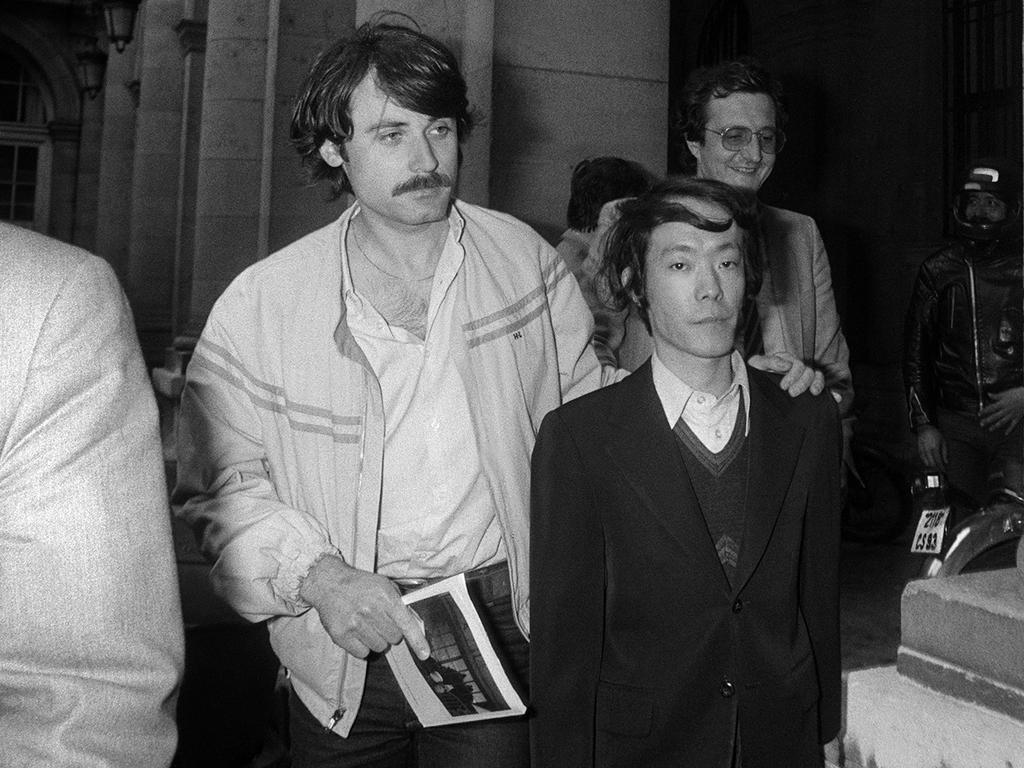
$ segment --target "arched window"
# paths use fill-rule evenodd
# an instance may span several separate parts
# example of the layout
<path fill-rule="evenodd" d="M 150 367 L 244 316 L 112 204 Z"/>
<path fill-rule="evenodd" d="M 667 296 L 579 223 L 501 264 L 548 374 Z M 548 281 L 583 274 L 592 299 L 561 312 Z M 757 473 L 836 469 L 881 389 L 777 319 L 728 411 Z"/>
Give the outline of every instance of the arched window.
<path fill-rule="evenodd" d="M 10 221 L 34 229 L 45 230 L 48 214 L 46 202 L 48 195 L 43 187 L 47 184 L 50 155 L 47 111 L 38 81 L 20 59 L 0 49 L 0 220 Z"/>

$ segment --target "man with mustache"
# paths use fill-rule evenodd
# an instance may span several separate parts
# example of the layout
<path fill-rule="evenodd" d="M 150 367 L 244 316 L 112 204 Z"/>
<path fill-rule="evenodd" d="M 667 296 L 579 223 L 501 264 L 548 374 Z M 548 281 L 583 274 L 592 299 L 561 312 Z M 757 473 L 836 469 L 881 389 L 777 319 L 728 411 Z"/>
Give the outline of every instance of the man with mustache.
<path fill-rule="evenodd" d="M 292 766 L 518 767 L 528 764 L 527 724 L 523 718 L 423 729 L 409 709 L 383 655 L 403 640 L 423 659 L 431 651 L 415 616 L 401 601 L 400 588 L 464 572 L 513 674 L 527 683 L 529 459 L 537 426 L 551 408 L 602 385 L 602 371 L 589 342 L 593 323 L 574 279 L 556 252 L 528 227 L 510 217 L 454 198 L 461 146 L 474 123 L 457 61 L 440 43 L 412 29 L 371 21 L 323 53 L 314 64 L 293 113 L 292 137 L 314 180 L 328 181 L 335 197 L 350 192 L 355 202 L 339 219 L 244 271 L 217 302 L 196 349 L 182 401 L 177 496 L 211 560 L 215 587 L 241 615 L 255 621 L 268 619 L 273 647 L 290 674 Z"/>

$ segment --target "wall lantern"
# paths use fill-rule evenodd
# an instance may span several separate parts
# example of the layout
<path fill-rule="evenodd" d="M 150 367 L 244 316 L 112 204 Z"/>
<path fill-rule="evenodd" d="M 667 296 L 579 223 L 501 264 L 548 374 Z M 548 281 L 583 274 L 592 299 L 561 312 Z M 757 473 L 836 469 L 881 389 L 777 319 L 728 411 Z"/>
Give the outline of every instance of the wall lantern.
<path fill-rule="evenodd" d="M 140 0 L 101 0 L 105 18 L 107 35 L 111 43 L 113 43 L 119 53 L 123 52 L 126 45 L 132 41 L 136 15 Z"/>
<path fill-rule="evenodd" d="M 107 59 L 107 54 L 94 45 L 76 53 L 78 73 L 82 92 L 92 100 L 99 93 L 103 85 Z"/>

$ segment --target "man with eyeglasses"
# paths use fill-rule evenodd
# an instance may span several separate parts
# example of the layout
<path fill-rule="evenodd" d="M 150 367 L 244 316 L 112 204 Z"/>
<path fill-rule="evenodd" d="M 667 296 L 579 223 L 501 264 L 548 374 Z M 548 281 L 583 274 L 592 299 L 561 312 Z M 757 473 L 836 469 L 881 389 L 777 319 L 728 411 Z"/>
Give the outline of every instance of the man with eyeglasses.
<path fill-rule="evenodd" d="M 764 258 L 764 282 L 757 298 L 758 311 L 744 332 L 746 353 L 787 353 L 820 370 L 843 415 L 849 413 L 853 398 L 848 347 L 841 329 L 833 295 L 829 262 L 820 233 L 812 217 L 761 204 L 759 232 Z M 694 71 L 685 85 L 682 129 L 689 155 L 683 161 L 693 161 L 695 176 L 716 179 L 756 194 L 770 174 L 785 143 L 784 127 L 787 117 L 782 100 L 782 86 L 771 73 L 751 59 L 738 59 Z"/>

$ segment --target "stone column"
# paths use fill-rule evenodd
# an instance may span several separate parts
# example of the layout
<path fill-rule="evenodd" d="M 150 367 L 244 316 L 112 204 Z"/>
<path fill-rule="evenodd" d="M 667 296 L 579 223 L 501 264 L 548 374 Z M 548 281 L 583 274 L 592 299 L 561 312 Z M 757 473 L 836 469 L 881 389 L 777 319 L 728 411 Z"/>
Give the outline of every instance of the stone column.
<path fill-rule="evenodd" d="M 326 224 L 339 216 L 347 200 L 328 202 L 324 185 L 310 186 L 306 181 L 299 156 L 289 140 L 292 111 L 313 60 L 325 48 L 339 38 L 350 35 L 355 26 L 356 0 L 280 0 L 280 17 L 273 125 L 270 137 L 273 149 L 271 196 L 269 203 L 269 250 L 273 251 Z"/>
<path fill-rule="evenodd" d="M 76 178 L 80 145 L 81 122 L 66 120 L 53 120 L 47 125 L 52 145 L 52 164 L 50 210 L 50 229 L 49 234 L 56 238 L 70 243 L 74 241 L 74 229 L 76 201 Z"/>
<path fill-rule="evenodd" d="M 101 142 L 104 119 L 103 96 L 102 92 L 94 98 L 82 97 L 81 122 L 81 132 L 78 144 L 75 181 L 73 239 L 74 244 L 91 251 L 96 251 L 98 191 L 101 155 Z"/>
<path fill-rule="evenodd" d="M 110 47 L 104 90 L 100 95 L 103 100 L 103 125 L 100 143 L 100 160 L 97 193 L 96 252 L 109 261 L 123 281 L 127 277 L 128 270 L 132 207 L 134 148 L 138 91 L 135 70 L 139 42 L 137 38 L 120 54 Z"/>
<path fill-rule="evenodd" d="M 202 134 L 199 145 L 196 181 L 195 246 L 189 317 L 182 326 L 185 333 L 197 336 L 214 301 L 240 269 L 267 254 L 265 241 L 261 253 L 262 168 L 265 160 L 263 133 L 268 65 L 268 31 L 271 20 L 276 27 L 276 0 L 253 2 L 226 0 L 210 4 L 207 21 L 207 40 L 202 109 Z"/>
<path fill-rule="evenodd" d="M 490 117 L 491 108 L 494 22 L 494 0 L 358 0 L 356 24 L 365 21 L 378 11 L 391 10 L 405 13 L 417 21 L 422 31 L 442 41 L 452 49 L 459 61 L 467 83 L 470 103 L 485 119 Z M 460 172 L 458 195 L 463 200 L 487 206 L 489 197 L 491 133 L 489 121 L 474 127 L 471 138 L 463 145 L 463 162 Z"/>
<path fill-rule="evenodd" d="M 139 31 L 139 105 L 137 113 L 135 155 L 132 177 L 132 200 L 127 291 L 132 303 L 141 343 L 149 366 L 158 362 L 171 339 L 172 298 L 179 189 L 179 161 L 182 114 L 182 61 L 175 26 L 181 17 L 181 0 L 147 0 L 137 27 Z"/>
<path fill-rule="evenodd" d="M 187 332 L 187 321 L 192 285 L 196 230 L 196 196 L 203 112 L 203 94 L 207 25 L 205 21 L 194 18 L 182 18 L 176 26 L 183 59 L 183 94 L 180 147 L 179 152 L 179 187 L 176 226 L 176 245 L 174 257 L 174 281 L 172 297 L 172 331 L 175 338 Z"/>

